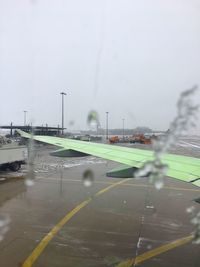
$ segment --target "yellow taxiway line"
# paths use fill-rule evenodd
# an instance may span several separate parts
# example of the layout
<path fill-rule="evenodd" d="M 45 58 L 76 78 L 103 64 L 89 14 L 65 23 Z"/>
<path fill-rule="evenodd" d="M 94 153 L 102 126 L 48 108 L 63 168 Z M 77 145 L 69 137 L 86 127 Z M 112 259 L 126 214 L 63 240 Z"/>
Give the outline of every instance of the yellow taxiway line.
<path fill-rule="evenodd" d="M 140 255 L 135 258 L 124 261 L 115 266 L 116 267 L 131 267 L 143 262 L 151 258 L 166 252 L 175 248 L 183 245 L 192 241 L 194 237 L 195 236 L 191 235 L 174 241 L 165 245 L 159 247 L 144 253 Z"/>
<path fill-rule="evenodd" d="M 200 192 L 200 189 L 196 189 L 179 187 L 166 186 L 164 185 L 162 189 L 168 190 L 183 191 Z M 144 184 L 125 183 L 121 184 L 123 186 L 142 187 L 147 188 L 145 187 L 155 188 L 155 186 L 154 185 Z M 103 181 L 95 181 L 92 183 L 97 184 L 102 184 L 115 185 L 115 182 Z M 65 179 L 61 181 L 65 183 L 70 182 L 83 182 L 83 180 L 77 179 Z M 60 180 L 56 178 L 49 178 L 39 177 L 35 180 L 50 180 L 59 182 Z M 133 178 L 128 178 L 131 179 Z M 189 182 L 188 184 L 190 184 Z"/>
<path fill-rule="evenodd" d="M 88 199 L 82 202 L 78 205 L 72 210 L 52 228 L 50 232 L 44 237 L 33 251 L 25 261 L 22 266 L 23 267 L 31 267 L 41 254 L 44 250 L 48 244 L 68 221 L 82 209 L 89 204 L 92 200 L 92 198 L 88 198 Z M 129 259 L 117 265 L 116 267 L 130 267 L 134 264 L 138 264 L 151 258 L 168 251 L 172 249 L 190 242 L 193 238 L 192 234 L 191 236 L 185 237 L 177 240 L 170 243 L 149 251 L 139 256 L 134 259 Z M 147 185 L 136 184 L 126 183 L 125 185 L 125 182 L 129 181 L 131 178 L 127 179 L 123 179 L 118 182 L 114 183 L 105 182 L 105 184 L 110 184 L 107 187 L 97 192 L 95 195 L 97 197 L 105 193 L 115 187 L 121 185 L 140 187 L 147 187 Z M 188 189 L 182 188 L 176 188 L 178 190 L 186 190 Z M 167 187 L 163 187 L 166 189 L 175 189 L 175 188 Z M 48 178 L 44 178 L 44 180 L 46 179 L 50 180 Z M 197 191 L 195 190 L 189 189 L 192 191 Z M 82 181 L 80 180 L 75 180 L 76 181 Z M 60 180 L 55 179 L 58 181 Z M 37 179 L 40 180 L 40 178 Z"/>
<path fill-rule="evenodd" d="M 22 266 L 23 267 L 31 267 L 33 264 L 38 258 L 44 250 L 48 244 L 63 226 L 76 214 L 83 208 L 89 204 L 92 200 L 92 198 L 88 198 L 88 199 L 84 201 L 78 205 L 72 210 L 62 219 L 56 224 L 46 236 L 42 239 L 38 245 L 33 251 L 30 255 L 25 261 Z M 125 179 L 119 181 L 114 184 L 110 185 L 107 187 L 99 191 L 94 195 L 97 196 L 98 196 L 121 184 L 124 183 L 130 179 Z"/>
<path fill-rule="evenodd" d="M 91 198 L 88 199 L 77 206 L 70 212 L 61 220 L 60 220 L 56 226 L 52 228 L 52 229 L 41 241 L 31 254 L 26 260 L 23 264 L 22 267 L 31 267 L 46 247 L 48 244 L 52 239 L 65 224 L 78 212 L 88 204 L 91 200 Z"/>

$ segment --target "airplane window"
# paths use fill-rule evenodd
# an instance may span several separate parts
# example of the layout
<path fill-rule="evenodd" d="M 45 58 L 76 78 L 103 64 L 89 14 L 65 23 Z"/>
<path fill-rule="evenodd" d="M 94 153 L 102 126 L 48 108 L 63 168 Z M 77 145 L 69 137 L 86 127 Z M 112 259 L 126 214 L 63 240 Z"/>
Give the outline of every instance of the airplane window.
<path fill-rule="evenodd" d="M 196 267 L 200 265 L 199 253 L 200 235 L 200 122 L 199 102 L 200 96 L 199 84 L 200 54 L 200 4 L 198 0 L 167 1 L 149 0 L 134 1 L 130 0 L 74 0 L 1 0 L 0 5 L 0 86 L 1 90 L 0 121 L 0 267 L 131 267 L 135 266 L 174 267 Z"/>

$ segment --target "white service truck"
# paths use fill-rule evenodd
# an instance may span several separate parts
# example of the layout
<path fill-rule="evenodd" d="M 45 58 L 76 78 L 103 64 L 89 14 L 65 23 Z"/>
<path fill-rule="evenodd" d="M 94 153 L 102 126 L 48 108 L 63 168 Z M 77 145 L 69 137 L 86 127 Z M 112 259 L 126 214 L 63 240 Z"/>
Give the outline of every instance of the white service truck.
<path fill-rule="evenodd" d="M 0 137 L 0 169 L 3 170 L 10 169 L 8 170 L 14 171 L 18 171 L 23 163 L 24 165 L 27 159 L 28 155 L 27 147 L 23 145 L 18 145 L 18 144 L 14 142 L 15 143 L 10 142 L 4 138 Z"/>

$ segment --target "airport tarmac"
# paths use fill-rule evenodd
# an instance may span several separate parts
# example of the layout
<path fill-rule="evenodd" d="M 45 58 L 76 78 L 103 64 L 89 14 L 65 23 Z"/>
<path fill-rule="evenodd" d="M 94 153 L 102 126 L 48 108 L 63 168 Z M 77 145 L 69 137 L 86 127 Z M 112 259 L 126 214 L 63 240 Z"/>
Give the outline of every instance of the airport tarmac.
<path fill-rule="evenodd" d="M 7 267 L 129 267 L 133 266 L 164 267 L 200 267 L 200 245 L 193 244 L 191 235 L 195 229 L 190 220 L 200 211 L 200 205 L 192 200 L 200 196 L 200 189 L 189 184 L 165 178 L 164 188 L 157 190 L 148 182 L 148 178 L 134 179 L 119 179 L 106 177 L 105 173 L 119 164 L 93 157 L 64 159 L 52 157 L 48 155 L 53 148 L 42 146 L 37 149 L 35 160 L 35 178 L 33 186 L 25 186 L 25 179 L 26 173 L 25 166 L 19 174 L 0 173 L 0 218 L 8 218 L 4 226 L 0 219 L 0 236 L 2 240 L 0 244 L 0 267 Z M 199 157 L 200 138 L 192 139 L 185 138 L 179 142 L 172 152 Z M 83 174 L 87 169 L 94 173 L 94 180 L 90 185 L 90 181 L 83 181 Z"/>

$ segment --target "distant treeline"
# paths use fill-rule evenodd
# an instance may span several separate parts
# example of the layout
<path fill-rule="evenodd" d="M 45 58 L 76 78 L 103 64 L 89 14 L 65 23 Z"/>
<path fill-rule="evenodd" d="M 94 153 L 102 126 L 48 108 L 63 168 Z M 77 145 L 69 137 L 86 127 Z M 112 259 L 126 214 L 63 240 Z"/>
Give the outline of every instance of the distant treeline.
<path fill-rule="evenodd" d="M 153 130 L 147 127 L 137 127 L 133 129 L 124 129 L 124 132 L 123 129 L 108 129 L 109 135 L 123 135 L 123 131 L 124 133 L 124 135 L 142 134 L 147 133 L 152 133 L 153 131 Z M 92 130 L 85 131 L 81 131 L 81 134 L 86 135 L 84 134 L 93 135 L 95 134 L 102 135 L 106 134 L 106 129 L 100 128 L 96 131 L 90 131 Z"/>

